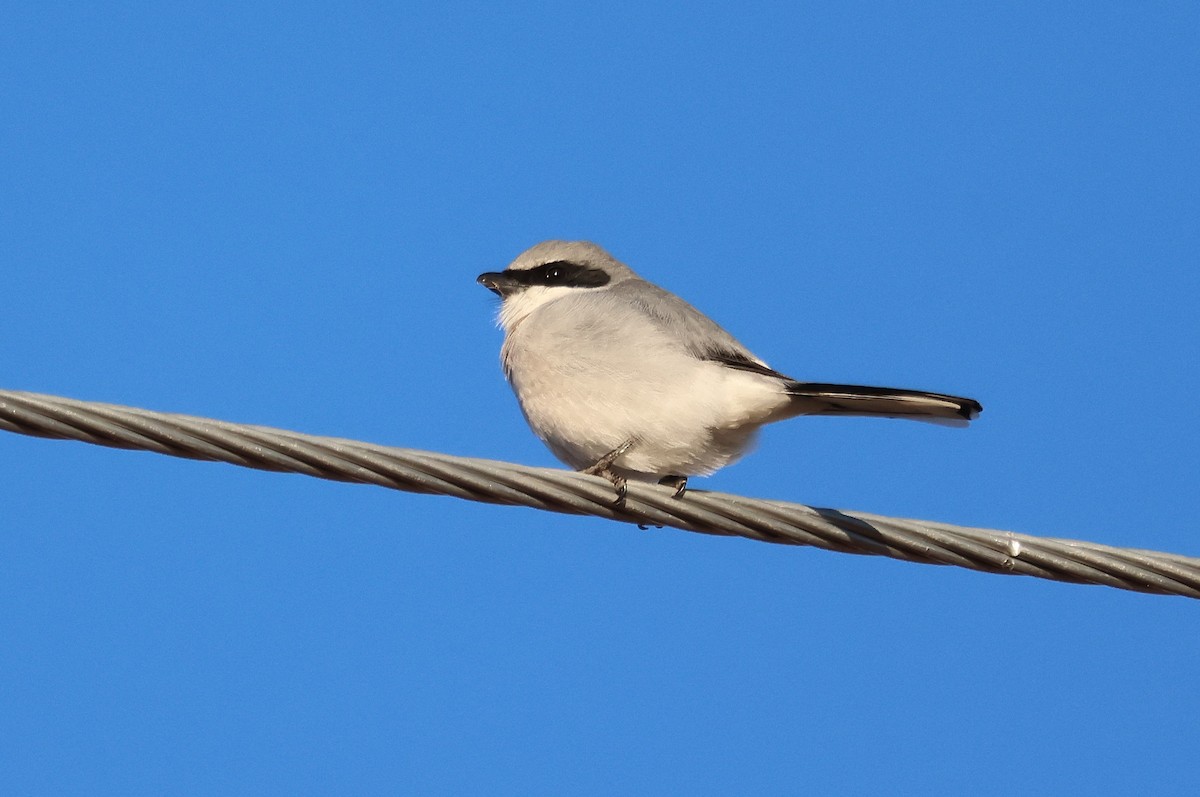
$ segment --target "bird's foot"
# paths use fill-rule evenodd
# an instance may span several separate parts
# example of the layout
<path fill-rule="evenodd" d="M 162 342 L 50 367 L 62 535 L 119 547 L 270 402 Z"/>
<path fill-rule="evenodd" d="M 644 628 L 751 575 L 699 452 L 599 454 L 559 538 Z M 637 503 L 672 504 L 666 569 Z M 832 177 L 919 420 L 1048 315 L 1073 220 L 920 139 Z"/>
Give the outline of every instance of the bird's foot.
<path fill-rule="evenodd" d="M 627 479 L 611 469 L 611 465 L 631 447 L 634 441 L 630 439 L 599 459 L 596 463 L 581 470 L 581 473 L 600 476 L 611 482 L 618 492 L 612 506 L 623 509 L 626 501 L 627 491 Z"/>
<path fill-rule="evenodd" d="M 682 497 L 686 490 L 687 476 L 665 476 L 660 479 L 658 483 L 660 485 L 674 487 L 675 491 L 672 497 L 677 500 Z M 639 528 L 643 530 L 650 528 L 650 526 L 639 524 Z M 654 528 L 664 528 L 656 524 Z"/>
<path fill-rule="evenodd" d="M 682 497 L 686 491 L 688 476 L 678 476 L 670 475 L 662 477 L 657 484 L 676 488 L 673 497 L 677 499 Z"/>

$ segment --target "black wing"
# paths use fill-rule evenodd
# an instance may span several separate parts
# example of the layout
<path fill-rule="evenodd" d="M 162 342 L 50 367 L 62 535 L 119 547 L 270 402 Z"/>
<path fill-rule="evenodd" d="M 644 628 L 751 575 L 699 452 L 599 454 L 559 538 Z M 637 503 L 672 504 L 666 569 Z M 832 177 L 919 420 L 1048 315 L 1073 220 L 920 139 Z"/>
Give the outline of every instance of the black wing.
<path fill-rule="evenodd" d="M 722 348 L 712 348 L 698 353 L 700 359 L 714 362 L 730 368 L 777 378 L 791 382 L 791 378 L 776 371 L 765 364 L 741 352 Z"/>

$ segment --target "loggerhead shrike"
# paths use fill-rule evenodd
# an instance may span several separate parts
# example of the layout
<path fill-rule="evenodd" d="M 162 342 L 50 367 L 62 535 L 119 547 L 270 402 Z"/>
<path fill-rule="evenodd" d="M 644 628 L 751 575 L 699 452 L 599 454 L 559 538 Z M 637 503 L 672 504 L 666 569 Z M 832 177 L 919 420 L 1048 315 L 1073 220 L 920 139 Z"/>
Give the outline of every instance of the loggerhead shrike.
<path fill-rule="evenodd" d="M 689 475 L 708 475 L 741 457 L 751 446 L 761 425 L 800 415 L 884 416 L 964 426 L 981 412 L 981 404 L 971 399 L 920 391 L 796 381 L 770 368 L 716 323 L 678 297 L 646 281 L 599 246 L 589 242 L 549 240 L 520 254 L 504 271 L 482 273 L 476 280 L 503 299 L 497 319 L 505 334 L 500 361 L 529 425 L 559 459 L 576 469 L 606 477 L 617 489 L 616 505 L 624 504 L 627 478 L 674 486 L 676 498 L 683 495 Z"/>

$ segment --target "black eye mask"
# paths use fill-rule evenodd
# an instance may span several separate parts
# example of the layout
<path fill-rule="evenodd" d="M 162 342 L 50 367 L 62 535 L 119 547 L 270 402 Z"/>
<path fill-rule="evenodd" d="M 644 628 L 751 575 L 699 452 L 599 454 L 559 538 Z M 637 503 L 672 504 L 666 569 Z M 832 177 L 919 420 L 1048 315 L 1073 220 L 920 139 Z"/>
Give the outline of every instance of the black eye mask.
<path fill-rule="evenodd" d="M 543 286 L 559 286 L 588 288 L 601 287 L 611 282 L 608 273 L 601 269 L 567 261 L 556 261 L 529 269 L 515 270 L 509 269 L 502 273 L 513 282 L 526 287 Z"/>

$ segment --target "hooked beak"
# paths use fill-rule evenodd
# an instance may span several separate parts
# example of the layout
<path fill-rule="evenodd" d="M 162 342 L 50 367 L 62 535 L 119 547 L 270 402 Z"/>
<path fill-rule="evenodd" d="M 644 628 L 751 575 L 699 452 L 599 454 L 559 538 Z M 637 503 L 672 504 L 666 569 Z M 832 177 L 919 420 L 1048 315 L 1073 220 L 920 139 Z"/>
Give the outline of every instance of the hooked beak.
<path fill-rule="evenodd" d="M 477 282 L 496 294 L 502 298 L 504 298 L 516 291 L 519 287 L 518 283 L 508 275 L 502 272 L 487 272 L 477 276 Z"/>

